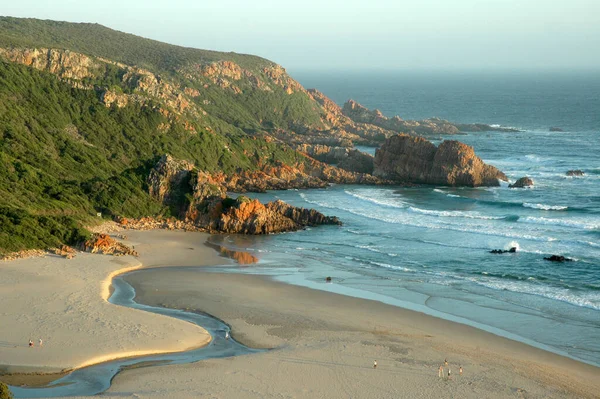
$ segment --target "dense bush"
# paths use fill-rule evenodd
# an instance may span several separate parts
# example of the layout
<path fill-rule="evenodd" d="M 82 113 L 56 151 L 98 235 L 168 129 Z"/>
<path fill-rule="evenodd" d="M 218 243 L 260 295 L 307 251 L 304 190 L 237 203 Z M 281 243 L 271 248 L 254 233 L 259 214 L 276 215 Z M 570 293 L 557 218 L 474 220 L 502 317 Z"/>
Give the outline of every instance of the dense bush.
<path fill-rule="evenodd" d="M 21 65 L 0 61 L 0 253 L 19 249 L 52 246 L 62 242 L 74 243 L 86 234 L 81 228 L 100 212 L 107 217 L 118 215 L 129 217 L 160 215 L 177 216 L 190 192 L 176 193 L 175 201 L 168 208 L 149 197 L 146 181 L 149 170 L 161 155 L 168 153 L 176 158 L 190 160 L 201 170 L 232 172 L 242 169 L 253 169 L 276 163 L 294 164 L 304 162 L 304 156 L 280 143 L 263 140 L 263 132 L 281 128 L 288 129 L 298 126 L 321 126 L 319 106 L 304 92 L 289 93 L 267 77 L 263 69 L 275 65 L 259 57 L 178 47 L 115 31 L 96 24 L 83 24 L 0 17 L 0 47 L 60 48 L 146 68 L 169 79 L 177 87 L 197 88 L 196 106 L 207 112 L 200 120 L 183 114 L 176 123 L 158 111 L 165 106 L 160 98 L 145 97 L 145 103 L 133 102 L 122 108 L 105 106 L 98 98 L 104 87 L 117 92 L 130 93 L 135 89 L 122 81 L 125 68 L 107 63 L 83 83 L 93 86 L 95 90 L 77 89 L 53 75 Z M 245 75 L 235 82 L 240 91 L 217 85 L 207 77 L 197 73 L 193 78 L 180 72 L 188 67 L 218 60 L 230 60 L 251 72 L 269 86 L 267 91 L 260 89 Z M 194 128 L 195 134 L 184 128 L 185 124 Z"/>
<path fill-rule="evenodd" d="M 12 393 L 11 392 L 6 384 L 0 381 L 0 399 L 12 399 L 13 397 Z"/>

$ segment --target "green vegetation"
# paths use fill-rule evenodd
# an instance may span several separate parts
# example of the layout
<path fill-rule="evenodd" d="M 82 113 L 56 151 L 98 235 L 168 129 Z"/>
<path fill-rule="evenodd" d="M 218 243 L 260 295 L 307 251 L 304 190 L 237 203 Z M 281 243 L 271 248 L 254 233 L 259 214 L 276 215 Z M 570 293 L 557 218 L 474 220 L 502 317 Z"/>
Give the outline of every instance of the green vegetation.
<path fill-rule="evenodd" d="M 255 56 L 199 50 L 174 46 L 115 31 L 96 24 L 83 24 L 0 17 L 0 48 L 50 48 L 65 49 L 145 68 L 166 78 L 175 87 L 197 89 L 193 107 L 207 113 L 198 118 L 185 114 L 169 118 L 160 109 L 171 110 L 160 97 L 153 97 L 124 82 L 125 68 L 103 62 L 95 75 L 80 82 L 95 90 L 78 89 L 47 72 L 0 60 L 0 254 L 27 248 L 41 248 L 66 243 L 74 244 L 86 238 L 87 234 L 81 227 L 98 220 L 97 211 L 107 218 L 116 215 L 128 217 L 176 215 L 177 207 L 164 207 L 149 196 L 146 180 L 149 171 L 161 155 L 168 153 L 176 158 L 189 160 L 202 170 L 228 173 L 277 163 L 294 164 L 303 162 L 305 157 L 283 144 L 263 140 L 263 131 L 321 126 L 321 110 L 311 98 L 300 90 L 288 95 L 283 84 L 278 84 L 268 77 L 264 69 L 274 67 L 273 63 Z M 191 76 L 180 71 L 221 60 L 233 61 L 252 73 L 232 82 L 238 90 L 216 84 L 211 78 L 198 73 Z M 130 101 L 126 107 L 106 106 L 99 99 L 106 88 L 117 93 L 135 94 L 144 98 L 142 102 Z M 258 77 L 266 86 L 259 88 L 255 82 Z M 183 198 L 191 193 L 178 193 Z"/>
<path fill-rule="evenodd" d="M 0 382 L 0 399 L 12 399 L 13 397 L 12 393 L 11 392 L 6 384 L 2 382 Z"/>
<path fill-rule="evenodd" d="M 67 49 L 89 55 L 93 55 L 124 63 L 130 65 L 135 65 L 156 72 L 174 71 L 179 67 L 194 63 L 202 64 L 222 60 L 232 61 L 247 69 L 256 70 L 272 63 L 265 59 L 256 56 L 233 53 L 226 53 L 182 47 L 160 42 L 113 30 L 98 24 L 86 23 L 73 23 L 47 20 L 0 17 L 0 47 L 18 47 Z"/>

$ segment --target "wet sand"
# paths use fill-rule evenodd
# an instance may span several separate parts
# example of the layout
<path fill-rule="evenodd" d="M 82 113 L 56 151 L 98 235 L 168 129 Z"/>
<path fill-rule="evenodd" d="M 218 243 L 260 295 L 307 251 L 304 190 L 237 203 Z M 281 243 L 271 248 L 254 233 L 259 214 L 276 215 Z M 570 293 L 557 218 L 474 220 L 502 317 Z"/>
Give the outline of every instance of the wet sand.
<path fill-rule="evenodd" d="M 214 359 L 190 365 L 160 367 L 122 373 L 116 377 L 108 394 L 122 396 L 179 398 L 206 397 L 229 398 L 285 397 L 300 398 L 388 398 L 392 397 L 421 398 L 455 397 L 468 398 L 547 398 L 599 397 L 600 391 L 600 369 L 470 327 L 377 302 L 282 284 L 260 276 L 207 273 L 191 270 L 156 270 L 131 274 L 125 279 L 136 288 L 139 301 L 147 304 L 204 311 L 230 323 L 234 337 L 249 346 L 278 349 L 262 354 L 225 359 Z M 438 368 L 446 359 L 452 374 L 451 379 L 438 377 Z M 374 359 L 379 365 L 373 370 Z M 459 366 L 465 371 L 459 376 Z"/>
<path fill-rule="evenodd" d="M 125 278 L 137 291 L 137 301 L 145 304 L 206 312 L 230 324 L 234 338 L 250 346 L 276 349 L 259 354 L 201 361 L 193 364 L 144 367 L 127 370 L 117 375 L 111 387 L 103 396 L 141 398 L 388 398 L 392 397 L 423 398 L 457 397 L 464 398 L 547 398 L 600 397 L 600 369 L 470 327 L 381 303 L 275 282 L 265 277 L 204 272 L 196 269 L 167 268 L 173 266 L 217 265 L 230 262 L 205 245 L 206 235 L 163 231 L 127 232 L 129 242 L 142 256 L 130 267 L 160 268 L 133 273 Z M 60 358 L 65 365 L 80 364 L 72 359 L 87 359 L 112 353 L 102 345 L 94 347 L 95 331 L 99 328 L 112 338 L 103 344 L 117 343 L 123 351 L 144 348 L 159 350 L 175 347 L 182 348 L 181 332 L 196 326 L 179 326 L 178 321 L 169 319 L 159 327 L 152 324 L 154 315 L 132 309 L 119 308 L 102 300 L 108 287 L 101 282 L 118 268 L 106 261 L 132 262 L 136 260 L 83 254 L 73 260 L 57 259 L 57 265 L 40 260 L 32 266 L 20 261 L 0 264 L 0 294 L 17 292 L 27 298 L 10 303 L 24 308 L 0 311 L 0 333 L 10 332 L 6 325 L 21 322 L 19 315 L 34 307 L 36 317 L 27 318 L 27 323 L 38 323 L 36 328 L 59 328 L 70 313 L 64 302 L 68 297 L 80 304 L 72 322 L 77 323 L 80 343 L 69 348 L 69 356 Z M 14 356 L 11 372 L 24 365 L 46 368 L 50 362 L 40 357 L 24 362 Z M 149 333 L 130 341 L 127 327 L 121 339 L 118 332 L 127 321 Z M 451 379 L 438 377 L 438 368 L 445 360 L 452 371 Z M 64 277 L 79 276 L 74 288 L 64 295 Z M 49 288 L 42 299 L 28 284 Z M 99 300 L 105 308 L 101 314 L 93 310 Z M 60 333 L 64 338 L 74 340 L 68 328 Z M 48 339 L 43 351 L 58 343 L 53 339 Z M 47 308 L 50 298 L 56 299 L 55 309 Z M 115 312 L 129 311 L 121 316 L 115 325 Z M 78 267 L 60 272 L 70 262 Z M 24 346 L 19 353 L 37 353 Z M 0 346 L 1 359 L 10 351 Z M 90 291 L 90 297 L 78 295 L 83 290 Z M 91 263 L 76 264 L 77 258 Z M 460 366 L 465 370 L 462 376 L 457 372 Z"/>

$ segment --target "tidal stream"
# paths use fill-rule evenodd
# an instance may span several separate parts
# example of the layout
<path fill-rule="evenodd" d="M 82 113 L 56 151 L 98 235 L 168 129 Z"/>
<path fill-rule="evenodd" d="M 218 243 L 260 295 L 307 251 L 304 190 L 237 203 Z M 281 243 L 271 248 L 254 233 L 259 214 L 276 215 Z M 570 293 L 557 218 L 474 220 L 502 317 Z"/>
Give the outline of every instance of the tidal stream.
<path fill-rule="evenodd" d="M 114 278 L 112 284 L 114 291 L 108 301 L 114 305 L 128 307 L 176 318 L 198 325 L 207 330 L 213 338 L 207 346 L 183 352 L 144 356 L 132 358 L 119 359 L 90 366 L 76 370 L 44 387 L 33 388 L 9 386 L 15 398 L 38 398 L 76 396 L 90 396 L 104 392 L 110 387 L 112 379 L 121 371 L 128 368 L 145 367 L 156 365 L 163 365 L 191 363 L 210 358 L 218 358 L 242 355 L 260 352 L 265 350 L 250 349 L 231 338 L 225 340 L 225 334 L 231 329 L 224 322 L 206 314 L 200 314 L 180 310 L 156 307 L 140 304 L 134 301 L 136 294 L 135 289 L 121 277 L 133 273 L 139 273 L 144 271 L 135 271 Z"/>

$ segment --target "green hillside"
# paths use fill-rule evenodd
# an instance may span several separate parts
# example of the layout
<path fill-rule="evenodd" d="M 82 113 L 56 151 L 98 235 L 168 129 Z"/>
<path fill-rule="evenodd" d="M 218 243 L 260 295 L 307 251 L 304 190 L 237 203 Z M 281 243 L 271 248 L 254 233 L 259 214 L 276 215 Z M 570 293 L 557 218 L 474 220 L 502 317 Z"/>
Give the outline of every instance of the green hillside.
<path fill-rule="evenodd" d="M 0 17 L 0 47 L 42 47 L 73 50 L 84 54 L 97 56 L 131 65 L 136 65 L 157 72 L 175 71 L 179 68 L 193 63 L 206 63 L 223 60 L 233 61 L 244 68 L 256 70 L 273 63 L 257 56 L 195 49 L 172 45 L 113 30 L 98 24 L 88 23 L 73 23 L 48 20 L 30 19 L 7 17 Z"/>
<path fill-rule="evenodd" d="M 145 182 L 149 169 L 163 153 L 194 162 L 199 169 L 229 173 L 239 169 L 255 169 L 262 165 L 279 163 L 294 164 L 303 162 L 305 157 L 283 144 L 262 138 L 272 129 L 306 129 L 321 126 L 321 108 L 276 65 L 259 57 L 182 48 L 114 31 L 96 24 L 81 24 L 0 17 L 0 49 L 9 49 L 22 58 L 9 59 L 0 55 L 0 253 L 29 248 L 40 248 L 79 241 L 86 233 L 81 227 L 95 218 L 96 213 L 136 217 L 170 213 L 150 197 Z M 45 67 L 23 61 L 30 50 L 47 48 L 68 50 L 90 57 L 90 66 L 81 77 L 68 75 L 81 66 L 67 64 L 64 51 L 58 59 L 62 64 Z M 125 99 L 124 104 L 106 103 L 106 94 L 115 93 Z M 218 61 L 233 61 L 235 65 L 216 63 L 216 73 L 206 67 Z"/>

